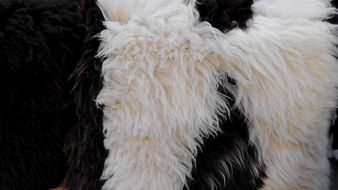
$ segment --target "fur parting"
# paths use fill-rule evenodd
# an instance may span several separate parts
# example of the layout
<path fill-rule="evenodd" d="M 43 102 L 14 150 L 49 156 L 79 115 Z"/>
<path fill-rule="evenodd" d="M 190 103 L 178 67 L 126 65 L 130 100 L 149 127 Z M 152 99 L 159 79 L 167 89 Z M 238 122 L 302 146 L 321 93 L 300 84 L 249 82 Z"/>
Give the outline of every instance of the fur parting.
<path fill-rule="evenodd" d="M 249 141 L 249 132 L 250 124 L 245 117 L 234 104 L 235 98 L 231 92 L 224 90 L 224 86 L 236 88 L 236 82 L 225 75 L 222 79 L 218 92 L 227 97 L 228 105 L 232 108 L 228 115 L 219 116 L 220 124 L 220 132 L 216 135 L 204 137 L 199 150 L 192 172 L 192 177 L 187 179 L 188 186 L 184 189 L 199 190 L 220 190 L 224 189 L 231 190 L 237 190 L 241 189 L 250 190 L 255 190 L 263 185 L 263 180 L 265 176 L 264 172 L 265 168 L 263 163 L 259 160 L 259 153 L 256 146 Z M 203 0 L 195 3 L 200 16 L 199 21 L 206 21 L 219 30 L 228 32 L 238 26 L 243 29 L 246 29 L 246 23 L 250 23 L 252 16 L 251 6 L 253 2 L 250 0 L 241 0 L 237 1 L 231 0 Z"/>
<path fill-rule="evenodd" d="M 106 29 L 100 33 L 101 45 L 98 55 L 105 58 L 102 69 L 104 81 L 102 90 L 97 99 L 98 104 L 103 105 L 104 118 L 103 122 L 105 138 L 105 146 L 109 151 L 102 177 L 106 182 L 102 189 L 133 190 L 149 189 L 180 190 L 186 184 L 185 177 L 190 175 L 194 159 L 203 136 L 215 134 L 219 130 L 217 116 L 227 109 L 226 103 L 217 91 L 219 74 L 212 64 L 206 59 L 207 49 L 203 49 L 203 40 L 195 30 L 199 28 L 192 25 L 198 21 L 194 15 L 194 8 L 179 1 L 169 1 L 161 0 L 156 2 L 150 1 L 98 1 L 104 13 Z"/>
<path fill-rule="evenodd" d="M 216 36 L 219 46 L 218 50 L 224 63 L 220 65 L 228 75 L 237 82 L 237 89 L 235 95 L 238 104 L 254 126 L 250 131 L 251 141 L 257 144 L 263 162 L 266 166 L 266 172 L 267 178 L 264 182 L 263 190 L 288 189 L 292 190 L 305 189 L 329 189 L 329 164 L 326 157 L 327 135 L 331 111 L 336 107 L 336 101 L 338 80 L 337 76 L 338 66 L 335 57 L 337 51 L 335 45 L 337 41 L 336 32 L 336 26 L 325 22 L 335 11 L 330 5 L 330 1 L 320 0 L 260 0 L 253 4 L 254 18 L 247 31 L 235 30 Z"/>

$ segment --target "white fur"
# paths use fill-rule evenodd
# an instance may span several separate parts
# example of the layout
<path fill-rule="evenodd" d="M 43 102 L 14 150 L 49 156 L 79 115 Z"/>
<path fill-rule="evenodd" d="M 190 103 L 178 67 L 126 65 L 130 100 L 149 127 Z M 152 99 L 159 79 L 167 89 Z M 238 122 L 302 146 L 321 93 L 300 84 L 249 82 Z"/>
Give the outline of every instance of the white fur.
<path fill-rule="evenodd" d="M 255 15 L 247 30 L 233 30 L 225 34 L 212 29 L 210 25 L 198 22 L 192 4 L 184 4 L 183 0 L 98 0 L 99 5 L 104 13 L 106 29 L 100 34 L 102 40 L 99 55 L 105 58 L 103 65 L 104 86 L 97 99 L 98 103 L 104 105 L 104 118 L 105 146 L 109 151 L 102 179 L 107 180 L 102 189 L 117 190 L 181 190 L 185 182 L 185 178 L 189 175 L 199 142 L 203 136 L 213 134 L 218 130 L 216 114 L 228 108 L 217 92 L 217 85 L 221 75 L 225 73 L 236 80 L 237 86 L 235 92 L 238 106 L 242 109 L 254 127 L 250 131 L 251 139 L 259 148 L 262 162 L 266 164 L 267 174 L 263 190 L 296 189 L 328 189 L 328 162 L 325 155 L 330 112 L 335 108 L 338 82 L 338 67 L 333 56 L 336 52 L 334 44 L 337 40 L 333 32 L 336 27 L 321 21 L 334 11 L 327 0 L 257 0 L 253 6 Z"/>
<path fill-rule="evenodd" d="M 251 140 L 259 146 L 262 160 L 266 165 L 267 170 L 264 190 L 288 189 L 293 190 L 303 189 L 324 190 L 329 188 L 329 165 L 326 157 L 327 135 L 331 110 L 335 108 L 338 82 L 338 69 L 337 60 L 331 55 L 336 54 L 335 44 L 337 40 L 335 33 L 336 27 L 322 20 L 327 18 L 334 10 L 329 6 L 328 1 L 320 0 L 259 0 L 254 3 L 254 18 L 247 31 L 234 30 L 224 36 L 220 36 L 218 41 L 223 52 L 224 63 L 222 66 L 229 75 L 237 81 L 238 88 L 236 94 L 237 102 L 254 126 L 250 132 Z"/>
<path fill-rule="evenodd" d="M 217 92 L 219 74 L 212 63 L 208 62 L 206 58 L 209 47 L 204 47 L 203 39 L 194 30 L 195 17 L 193 13 L 193 7 L 188 6 L 182 2 L 163 0 L 152 1 L 138 0 L 119 0 L 114 1 L 98 1 L 106 17 L 106 29 L 100 35 L 102 40 L 99 55 L 105 58 L 102 69 L 104 80 L 103 88 L 97 99 L 98 103 L 104 105 L 104 118 L 105 146 L 109 151 L 102 179 L 107 180 L 102 189 L 117 190 L 179 190 L 183 188 L 187 176 L 189 176 L 199 143 L 204 135 L 214 134 L 218 129 L 217 115 L 226 108 L 226 104 Z M 111 11 L 119 8 L 118 12 Z"/>

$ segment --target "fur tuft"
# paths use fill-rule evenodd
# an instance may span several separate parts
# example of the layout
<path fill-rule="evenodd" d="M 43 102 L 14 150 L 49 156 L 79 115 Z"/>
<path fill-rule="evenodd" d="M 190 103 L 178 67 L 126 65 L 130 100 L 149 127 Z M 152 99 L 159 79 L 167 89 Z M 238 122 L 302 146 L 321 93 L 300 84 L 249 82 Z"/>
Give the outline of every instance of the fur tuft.
<path fill-rule="evenodd" d="M 179 1 L 170 1 L 160 0 L 155 3 L 148 1 L 98 1 L 104 13 L 106 29 L 101 32 L 100 37 L 102 41 L 100 46 L 99 55 L 105 58 L 102 69 L 104 81 L 102 90 L 97 99 L 97 103 L 104 106 L 104 118 L 103 122 L 105 137 L 105 146 L 109 151 L 102 178 L 107 180 L 102 189 L 133 189 L 137 190 L 146 189 L 153 190 L 160 188 L 164 190 L 182 189 L 186 182 L 186 176 L 190 176 L 194 160 L 203 137 L 214 134 L 219 131 L 218 116 L 228 109 L 226 103 L 217 91 L 220 76 L 206 56 L 207 52 L 203 47 L 203 39 L 193 30 L 202 28 L 195 28 L 193 24 L 197 21 L 193 14 L 193 7 Z"/>

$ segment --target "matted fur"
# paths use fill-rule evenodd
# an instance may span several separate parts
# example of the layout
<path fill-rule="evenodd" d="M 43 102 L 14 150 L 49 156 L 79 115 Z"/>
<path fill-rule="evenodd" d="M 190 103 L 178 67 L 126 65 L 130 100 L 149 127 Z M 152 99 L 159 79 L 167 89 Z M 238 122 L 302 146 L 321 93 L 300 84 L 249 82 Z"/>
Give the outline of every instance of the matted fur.
<path fill-rule="evenodd" d="M 0 189 L 9 190 L 46 190 L 57 186 L 61 183 L 67 168 L 65 158 L 62 150 L 66 136 L 74 123 L 74 110 L 71 104 L 70 88 L 68 78 L 78 60 L 80 51 L 82 33 L 79 26 L 80 22 L 75 2 L 70 0 L 1 0 L 0 5 L 0 115 Z"/>
<path fill-rule="evenodd" d="M 96 101 L 104 106 L 104 118 L 105 146 L 109 151 L 102 178 L 107 181 L 102 189 L 182 189 L 191 168 L 198 145 L 204 135 L 209 135 L 218 131 L 217 113 L 228 107 L 217 92 L 219 79 L 224 72 L 237 82 L 236 89 L 231 89 L 235 95 L 237 103 L 252 125 L 250 132 L 251 141 L 258 146 L 262 161 L 266 166 L 267 177 L 263 189 L 328 189 L 328 162 L 325 155 L 330 112 L 335 106 L 338 68 L 334 57 L 336 38 L 334 34 L 335 27 L 325 21 L 333 11 L 328 0 L 261 0 L 254 3 L 254 18 L 247 31 L 233 30 L 225 35 L 205 24 L 198 24 L 192 4 L 186 5 L 181 1 L 167 0 L 155 1 L 103 1 L 98 1 L 105 15 L 107 29 L 101 33 L 102 44 L 99 55 L 105 57 L 103 68 L 104 85 Z"/>

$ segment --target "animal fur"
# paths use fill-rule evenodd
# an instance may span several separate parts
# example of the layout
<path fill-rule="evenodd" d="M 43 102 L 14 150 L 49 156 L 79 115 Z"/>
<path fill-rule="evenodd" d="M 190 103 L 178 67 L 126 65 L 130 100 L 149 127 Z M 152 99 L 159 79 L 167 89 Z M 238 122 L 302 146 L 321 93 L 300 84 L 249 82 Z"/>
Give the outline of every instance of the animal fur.
<path fill-rule="evenodd" d="M 104 56 L 103 68 L 104 86 L 98 97 L 98 103 L 104 105 L 104 118 L 105 146 L 109 151 L 102 178 L 107 180 L 102 189 L 180 189 L 186 184 L 185 177 L 189 175 L 199 144 L 204 136 L 215 134 L 219 130 L 217 115 L 227 109 L 226 103 L 217 92 L 219 80 L 223 71 L 237 82 L 236 89 L 230 89 L 235 94 L 236 102 L 252 126 L 250 130 L 250 142 L 258 146 L 262 162 L 266 165 L 266 177 L 263 189 L 328 189 L 328 163 L 325 156 L 326 136 L 330 111 L 336 106 L 337 66 L 334 57 L 335 46 L 334 26 L 324 21 L 333 11 L 329 1 L 320 0 L 272 1 L 264 0 L 256 1 L 253 6 L 255 15 L 247 31 L 233 30 L 224 35 L 204 24 L 197 24 L 192 6 L 181 1 L 135 2 L 131 0 L 126 2 L 114 1 L 98 1 L 104 13 L 107 27 L 101 34 L 102 43 L 99 55 Z"/>
<path fill-rule="evenodd" d="M 186 176 L 190 178 L 190 171 L 197 152 L 197 148 L 203 140 L 213 139 L 213 137 L 203 138 L 212 135 L 217 136 L 213 130 L 219 131 L 218 121 L 222 111 L 216 112 L 221 107 L 227 110 L 227 106 L 217 90 L 222 75 L 208 66 L 208 61 L 203 54 L 206 49 L 198 50 L 203 40 L 193 32 L 195 20 L 193 15 L 189 16 L 193 11 L 193 6 L 189 8 L 182 2 L 161 1 L 157 5 L 149 4 L 145 1 L 138 4 L 132 1 L 128 3 L 100 1 L 103 11 L 106 16 L 106 25 L 108 29 L 102 32 L 101 55 L 106 56 L 106 60 L 103 64 L 104 79 L 109 82 L 105 83 L 97 101 L 105 106 L 104 112 L 105 116 L 104 124 L 106 137 L 105 142 L 106 148 L 110 150 L 106 163 L 106 168 L 102 178 L 107 181 L 103 189 L 156 189 L 160 187 L 164 189 L 182 189 L 186 182 Z M 225 188 L 225 183 L 219 178 L 233 178 L 229 167 L 250 164 L 252 173 L 238 170 L 253 178 L 246 185 L 233 181 L 232 188 L 236 186 L 255 188 L 259 182 L 260 173 L 255 158 L 255 150 L 245 140 L 247 126 L 243 123 L 243 129 L 234 130 L 225 124 L 222 129 L 229 132 L 233 130 L 235 134 L 241 133 L 236 142 L 236 137 L 230 138 L 229 146 L 234 141 L 239 144 L 228 147 L 224 146 L 220 152 L 214 152 L 215 156 L 233 156 L 234 158 L 219 157 L 219 171 L 211 171 L 208 179 L 199 178 L 197 183 L 189 186 L 202 189 L 219 188 Z M 253 160 L 240 161 L 242 154 L 254 154 Z M 197 169 L 201 169 L 196 175 L 208 177 L 207 171 L 203 171 L 202 166 L 198 165 Z M 162 18 L 167 25 L 160 29 L 150 27 L 159 25 Z M 139 15 L 133 15 L 133 10 L 139 7 L 144 7 L 144 11 L 138 9 Z M 220 135 L 217 140 L 229 138 L 229 136 Z M 206 146 L 204 151 L 212 153 L 210 147 Z M 145 22 L 146 29 L 136 24 Z M 181 18 L 183 23 L 173 23 Z M 204 85 L 208 88 L 204 91 L 200 89 Z M 140 50 L 149 45 L 151 49 Z M 115 26 L 116 21 L 124 24 Z M 172 37 L 166 40 L 162 35 Z M 213 32 L 213 28 L 208 28 L 208 32 Z M 156 56 L 146 56 L 150 52 Z M 184 31 L 182 37 L 178 31 Z M 188 39 L 187 43 L 179 39 Z M 115 43 L 121 45 L 123 47 L 116 47 Z M 206 156 L 200 156 L 202 162 Z M 192 57 L 198 57 L 199 59 L 188 59 Z M 142 17 L 155 19 L 153 21 Z M 176 30 L 170 31 L 171 26 Z M 173 25 L 169 25 L 172 18 Z M 160 9 L 163 13 L 155 11 Z M 202 68 L 197 66 L 202 63 Z M 194 113 L 196 110 L 202 113 Z M 205 25 L 200 25 L 202 29 Z"/>
<path fill-rule="evenodd" d="M 187 178 L 188 185 L 186 189 L 200 190 L 219 189 L 239 189 L 254 190 L 262 186 L 262 181 L 264 177 L 264 165 L 259 162 L 257 148 L 249 142 L 249 124 L 245 117 L 235 105 L 233 94 L 225 90 L 223 85 L 230 85 L 235 89 L 236 81 L 230 80 L 228 76 L 224 77 L 225 82 L 220 82 L 220 86 L 218 92 L 227 97 L 228 104 L 232 107 L 228 115 L 219 116 L 221 133 L 213 136 L 205 137 L 200 145 L 200 147 L 192 173 L 192 178 Z M 251 6 L 253 2 L 251 0 L 239 1 L 209 1 L 196 2 L 196 7 L 200 14 L 200 21 L 205 21 L 209 23 L 214 27 L 222 31 L 230 31 L 235 27 L 246 28 L 246 24 L 252 17 L 252 13 Z"/>
<path fill-rule="evenodd" d="M 103 187 L 104 190 L 117 189 L 154 190 L 160 187 L 164 190 L 177 189 L 182 189 L 186 183 L 185 178 L 189 176 L 193 165 L 193 161 L 204 136 L 216 134 L 219 130 L 217 115 L 222 114 L 227 108 L 226 103 L 217 91 L 220 76 L 218 72 L 213 69 L 213 65 L 204 58 L 203 39 L 193 30 L 195 19 L 191 11 L 184 2 L 160 0 L 156 2 L 144 1 L 98 1 L 105 16 L 105 23 L 106 29 L 101 32 L 100 37 L 102 41 L 100 46 L 99 55 L 105 58 L 102 68 L 103 76 L 103 87 L 96 100 L 100 105 L 104 105 L 104 118 L 103 123 L 105 138 L 104 145 L 109 151 L 102 177 L 106 182 Z"/>
<path fill-rule="evenodd" d="M 158 189 L 179 190 L 186 186 L 198 189 L 221 189 L 225 187 L 235 189 L 242 177 L 247 177 L 240 166 L 244 168 L 253 187 L 265 190 L 273 189 L 328 189 L 329 185 L 328 177 L 329 169 L 325 153 L 330 112 L 336 105 L 338 79 L 336 75 L 338 68 L 335 58 L 336 52 L 335 26 L 325 21 L 334 13 L 329 0 L 256 0 L 253 5 L 253 17 L 246 30 L 235 29 L 223 34 L 226 29 L 216 25 L 218 31 L 209 24 L 200 22 L 195 7 L 195 1 L 172 0 L 146 1 L 99 0 L 99 5 L 105 17 L 105 29 L 99 34 L 101 41 L 98 55 L 103 58 L 102 69 L 103 78 L 96 101 L 103 109 L 103 118 L 104 146 L 109 151 L 102 174 L 103 189 Z M 229 162 L 221 162 L 218 171 L 211 170 L 210 178 L 205 178 L 200 171 L 206 171 L 201 165 L 211 150 L 210 146 L 223 140 L 231 140 L 219 148 L 225 148 L 215 152 L 216 159 L 229 156 Z M 231 120 L 225 120 L 228 115 L 236 122 L 241 124 L 238 129 L 226 128 L 225 122 L 231 125 Z M 227 102 L 223 95 L 219 91 L 223 86 L 228 94 L 233 94 L 234 99 Z M 239 111 L 231 112 L 232 100 Z M 223 79 L 225 75 L 233 79 L 235 84 Z M 101 161 L 105 154 L 98 154 Z M 241 114 L 247 119 L 243 123 Z M 227 178 L 240 177 L 232 181 Z M 237 134 L 238 138 L 232 137 L 232 133 Z M 89 139 L 88 133 L 83 139 Z M 266 178 L 261 181 L 265 172 Z"/>
<path fill-rule="evenodd" d="M 74 108 L 71 103 L 70 86 L 68 82 L 68 78 L 76 63 L 79 56 L 79 47 L 81 47 L 81 32 L 76 4 L 72 1 L 62 0 L 49 1 L 35 0 L 5 0 L 0 2 L 0 100 L 1 104 L 0 115 L 0 189 L 9 190 L 25 189 L 30 190 L 43 190 L 55 187 L 61 183 L 67 168 L 65 158 L 62 150 L 66 136 L 75 121 Z"/>
<path fill-rule="evenodd" d="M 332 155 L 337 161 L 338 159 L 338 122 L 337 117 L 335 117 L 333 119 L 333 125 L 331 126 L 330 133 L 330 137 L 332 134 L 332 143 L 330 148 L 332 151 Z M 338 24 L 338 14 L 334 14 L 329 20 L 329 22 L 334 24 Z M 338 0 L 334 0 L 330 3 L 336 8 L 338 8 Z M 337 116 L 338 112 L 338 109 L 336 109 L 335 116 Z M 337 58 L 338 60 L 338 57 L 336 57 Z"/>
<path fill-rule="evenodd" d="M 84 21 L 88 27 L 88 33 L 85 53 L 74 74 L 77 79 L 77 85 L 74 91 L 75 91 L 79 113 L 80 121 L 77 127 L 69 136 L 70 142 L 67 150 L 69 158 L 69 163 L 70 169 L 68 172 L 65 182 L 70 189 L 99 189 L 102 181 L 99 181 L 101 168 L 100 163 L 103 164 L 102 158 L 104 160 L 106 155 L 102 143 L 99 141 L 103 138 L 100 133 L 102 127 L 100 123 L 101 116 L 97 115 L 100 111 L 94 104 L 94 100 L 101 88 L 100 70 L 101 66 L 100 60 L 95 58 L 96 50 L 98 45 L 98 39 L 94 37 L 103 27 L 100 23 L 101 18 L 101 14 L 96 6 L 94 1 L 86 1 L 83 5 L 83 10 L 86 14 Z M 95 160 L 85 159 L 86 158 L 96 158 Z M 81 144 L 80 142 L 86 142 L 85 144 Z"/>
<path fill-rule="evenodd" d="M 329 189 L 329 165 L 326 157 L 327 135 L 331 110 L 336 106 L 337 86 L 337 64 L 335 59 L 336 53 L 335 43 L 337 42 L 336 33 L 336 26 L 332 25 L 325 21 L 335 10 L 330 6 L 330 1 L 322 0 L 298 0 L 294 1 L 276 0 L 272 2 L 267 0 L 255 1 L 253 6 L 254 16 L 250 28 L 244 32 L 239 30 L 230 32 L 227 36 L 218 38 L 226 63 L 224 69 L 237 83 L 236 98 L 238 103 L 254 127 L 250 131 L 250 140 L 259 146 L 259 151 L 266 168 L 266 178 L 263 189 Z"/>
<path fill-rule="evenodd" d="M 246 23 L 252 16 L 252 12 L 251 5 L 253 4 L 253 0 L 200 0 L 196 2 L 196 8 L 198 11 L 200 16 L 200 20 L 209 22 L 212 26 L 222 31 L 228 31 L 232 29 L 237 27 L 244 28 L 246 27 Z"/>
<path fill-rule="evenodd" d="M 249 127 L 245 118 L 238 109 L 230 110 L 230 116 L 227 117 L 223 116 L 220 122 L 221 132 L 217 135 L 203 138 L 203 142 L 196 158 L 196 165 L 193 170 L 191 179 L 187 179 L 188 183 L 188 187 L 184 189 L 203 190 L 207 190 L 212 189 L 219 190 L 223 189 L 234 190 L 244 189 L 249 190 L 255 190 L 263 185 L 264 171 L 264 167 L 259 160 L 257 148 L 249 142 Z M 221 93 L 231 97 L 230 105 L 234 105 L 233 98 L 230 94 L 222 90 Z"/>
<path fill-rule="evenodd" d="M 102 111 L 97 106 L 95 102 L 97 96 L 102 87 L 102 80 L 101 73 L 102 61 L 96 57 L 99 46 L 99 39 L 95 37 L 104 28 L 102 23 L 103 17 L 101 12 L 94 0 L 81 1 L 81 8 L 83 15 L 82 23 L 86 26 L 87 35 L 84 44 L 83 54 L 80 61 L 72 75 L 72 77 L 75 81 L 75 86 L 73 90 L 75 103 L 76 103 L 76 110 L 78 121 L 76 125 L 69 135 L 66 142 L 65 151 L 67 156 L 69 168 L 64 181 L 65 186 L 70 190 L 90 190 L 101 189 L 103 183 L 100 179 L 103 169 L 104 161 L 106 157 L 106 151 L 103 145 Z"/>
<path fill-rule="evenodd" d="M 336 120 L 335 124 L 334 122 L 330 129 L 330 137 L 332 137 L 332 144 L 330 144 L 329 150 L 332 150 L 331 154 L 334 159 L 338 160 L 338 121 Z"/>

